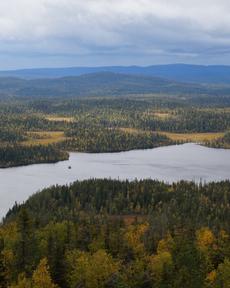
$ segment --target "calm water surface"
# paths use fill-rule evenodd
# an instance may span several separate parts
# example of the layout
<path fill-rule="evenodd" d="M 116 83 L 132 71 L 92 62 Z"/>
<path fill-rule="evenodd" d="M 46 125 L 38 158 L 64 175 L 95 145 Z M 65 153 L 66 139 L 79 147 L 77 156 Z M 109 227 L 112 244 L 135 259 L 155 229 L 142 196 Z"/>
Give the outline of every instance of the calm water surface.
<path fill-rule="evenodd" d="M 63 184 L 70 183 L 77 179 L 81 180 L 91 178 L 136 179 L 151 178 L 171 182 L 180 180 L 207 181 L 205 182 L 230 179 L 230 150 L 206 148 L 195 144 L 186 144 L 182 145 L 171 146 L 145 150 L 137 150 L 128 152 L 99 154 L 75 153 L 70 153 L 70 160 L 52 164 L 42 164 L 26 166 L 14 168 L 0 169 L 0 217 L 4 216 L 7 211 L 16 201 L 20 202 L 25 200 L 33 193 L 45 187 L 55 184 Z M 69 165 L 73 169 L 68 169 Z"/>

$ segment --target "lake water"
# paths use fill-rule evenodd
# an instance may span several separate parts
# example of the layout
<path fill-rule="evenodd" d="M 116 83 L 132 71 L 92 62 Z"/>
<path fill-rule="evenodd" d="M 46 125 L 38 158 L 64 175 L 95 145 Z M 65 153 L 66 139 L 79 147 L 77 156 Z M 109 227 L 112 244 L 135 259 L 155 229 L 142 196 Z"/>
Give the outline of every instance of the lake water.
<path fill-rule="evenodd" d="M 192 180 L 197 182 L 201 180 L 206 182 L 230 179 L 230 150 L 206 148 L 198 145 L 189 143 L 187 144 L 163 147 L 153 149 L 129 151 L 129 152 L 99 154 L 77 153 L 70 153 L 70 160 L 52 164 L 39 164 L 14 168 L 0 169 L 0 217 L 2 217 L 15 202 L 21 202 L 25 200 L 33 193 L 45 187 L 56 184 L 63 184 L 70 183 L 77 179 L 81 180 L 90 178 L 137 179 L 149 178 L 167 181 L 171 183 L 182 179 L 187 180 Z M 73 169 L 68 169 L 69 165 Z"/>

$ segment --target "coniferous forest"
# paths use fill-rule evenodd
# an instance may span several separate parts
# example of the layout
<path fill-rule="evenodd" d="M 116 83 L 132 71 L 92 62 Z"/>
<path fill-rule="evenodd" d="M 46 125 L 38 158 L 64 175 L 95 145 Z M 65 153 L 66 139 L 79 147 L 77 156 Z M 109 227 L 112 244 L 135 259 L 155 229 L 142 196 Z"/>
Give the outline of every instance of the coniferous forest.
<path fill-rule="evenodd" d="M 0 100 L 0 167 L 17 166 L 36 163 L 44 163 L 55 162 L 68 159 L 68 151 L 93 152 L 116 152 L 137 149 L 143 149 L 189 142 L 197 142 L 203 145 L 219 148 L 229 148 L 230 111 L 226 100 L 222 103 L 213 96 L 197 103 L 196 97 L 183 100 L 178 95 L 173 97 L 154 95 L 143 95 L 120 97 L 107 97 L 75 98 L 67 99 L 63 97 L 49 99 L 28 97 Z M 212 104 L 212 102 L 218 101 L 218 104 Z"/>
<path fill-rule="evenodd" d="M 92 180 L 76 182 L 69 186 L 54 186 L 32 196 L 22 205 L 15 204 L 5 217 L 0 232 L 1 253 L 0 262 L 0 279 L 1 287 L 87 287 L 91 288 L 104 287 L 204 287 L 229 287 L 230 267 L 230 241 L 229 237 L 230 229 L 230 181 L 206 184 L 196 184 L 182 181 L 171 185 L 151 180 L 136 181 Z"/>
<path fill-rule="evenodd" d="M 69 186 L 54 186 L 32 196 L 23 204 L 15 204 L 8 212 L 0 226 L 0 288 L 47 288 L 51 287 L 68 288 L 154 288 L 191 288 L 228 288 L 230 281 L 230 205 L 230 181 L 209 184 L 184 182 L 170 184 L 150 180 L 136 181 L 92 180 L 76 182 Z M 188 142 L 196 142 L 202 145 L 218 148 L 229 148 L 230 111 L 226 102 L 217 101 L 214 96 L 207 100 L 188 97 L 186 101 L 178 96 L 137 95 L 125 97 L 99 97 L 66 99 L 62 98 L 49 99 L 39 98 L 16 98 L 1 102 L 0 109 L 0 168 L 38 163 L 51 163 L 68 159 L 68 151 L 92 152 L 96 153 L 125 151 L 135 149 L 143 149 Z"/>
<path fill-rule="evenodd" d="M 230 288 L 230 0 L 31 0 L 0 0 L 0 288 Z"/>

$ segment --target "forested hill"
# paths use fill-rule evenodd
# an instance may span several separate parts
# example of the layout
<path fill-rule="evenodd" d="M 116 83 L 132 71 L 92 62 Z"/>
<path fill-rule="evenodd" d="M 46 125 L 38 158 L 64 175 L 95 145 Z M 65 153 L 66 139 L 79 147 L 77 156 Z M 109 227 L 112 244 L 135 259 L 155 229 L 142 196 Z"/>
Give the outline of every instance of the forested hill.
<path fill-rule="evenodd" d="M 0 287 L 25 288 L 124 288 L 228 288 L 230 283 L 230 248 L 229 234 L 230 230 L 229 181 L 204 185 L 184 182 L 170 185 L 150 180 L 139 181 L 87 180 L 82 182 L 76 182 L 70 186 L 60 186 L 52 187 L 32 196 L 26 203 L 20 206 L 16 205 L 8 214 L 4 224 L 0 228 Z"/>
<path fill-rule="evenodd" d="M 85 74 L 103 72 L 109 72 L 136 75 L 149 76 L 160 77 L 169 79 L 180 82 L 208 83 L 230 84 L 230 66 L 218 65 L 213 65 L 209 66 L 201 65 L 177 64 L 171 64 L 167 65 L 155 65 L 143 67 L 139 66 L 112 66 L 90 67 L 80 67 L 58 68 L 47 68 L 29 69 L 25 69 L 10 71 L 0 71 L 0 77 L 16 77 L 28 79 L 43 78 L 56 78 L 72 76 L 79 76 Z"/>
<path fill-rule="evenodd" d="M 136 75 L 131 75 L 108 72 L 103 72 L 99 73 L 89 74 L 73 77 L 69 77 L 49 79 L 37 79 L 29 80 L 17 78 L 0 78 L 0 97 L 58 97 L 101 96 L 151 94 L 158 94 L 181 95 L 184 97 L 187 95 L 192 96 L 203 95 L 226 96 L 230 95 L 230 86 L 216 85 L 217 86 L 195 84 L 181 83 L 156 77 Z"/>
<path fill-rule="evenodd" d="M 203 186 L 183 181 L 176 184 L 170 185 L 161 182 L 150 180 L 136 181 L 100 180 L 93 180 L 77 181 L 70 186 L 58 186 L 49 188 L 30 197 L 26 203 L 21 206 L 15 205 L 9 212 L 6 217 L 6 221 L 15 217 L 22 207 L 27 209 L 36 220 L 43 225 L 50 221 L 75 220 L 82 212 L 94 215 L 98 214 L 119 215 L 152 215 L 161 222 L 161 229 L 175 229 L 181 227 L 199 228 L 203 226 L 208 226 L 217 229 L 223 229 L 230 232 L 230 210 L 229 206 L 230 200 L 230 181 L 207 184 Z"/>

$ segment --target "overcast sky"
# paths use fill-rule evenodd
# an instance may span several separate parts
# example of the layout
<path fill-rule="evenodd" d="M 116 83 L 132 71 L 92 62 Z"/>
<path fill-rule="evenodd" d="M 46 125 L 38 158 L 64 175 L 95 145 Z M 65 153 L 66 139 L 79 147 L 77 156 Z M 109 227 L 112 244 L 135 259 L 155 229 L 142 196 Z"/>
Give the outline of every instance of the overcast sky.
<path fill-rule="evenodd" d="M 0 0 L 0 70 L 6 69 L 30 67 L 84 66 L 117 65 L 146 65 L 177 62 L 201 64 L 230 64 L 230 0 L 85 0 Z"/>

